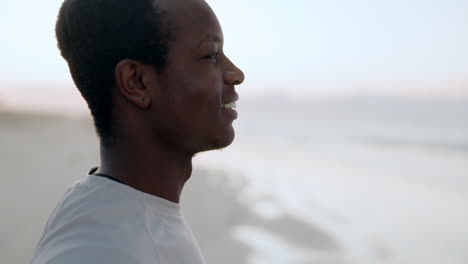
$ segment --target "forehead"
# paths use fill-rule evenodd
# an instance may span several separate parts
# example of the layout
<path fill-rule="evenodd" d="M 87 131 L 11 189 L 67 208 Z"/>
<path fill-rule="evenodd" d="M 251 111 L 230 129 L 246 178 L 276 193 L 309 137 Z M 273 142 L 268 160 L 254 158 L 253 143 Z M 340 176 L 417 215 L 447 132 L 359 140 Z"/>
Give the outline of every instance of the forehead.
<path fill-rule="evenodd" d="M 167 17 L 170 29 L 175 31 L 176 41 L 191 42 L 193 45 L 198 46 L 208 41 L 221 42 L 223 41 L 223 35 L 221 27 L 215 14 L 206 2 L 202 0 L 166 0 L 160 2 L 161 6 L 167 13 Z"/>

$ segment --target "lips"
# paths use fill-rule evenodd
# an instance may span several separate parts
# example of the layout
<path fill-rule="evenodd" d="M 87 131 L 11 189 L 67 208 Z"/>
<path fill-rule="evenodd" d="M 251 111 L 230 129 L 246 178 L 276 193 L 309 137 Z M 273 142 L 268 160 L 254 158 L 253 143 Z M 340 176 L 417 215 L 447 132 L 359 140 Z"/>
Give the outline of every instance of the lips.
<path fill-rule="evenodd" d="M 236 101 L 240 100 L 239 99 L 239 97 L 236 93 L 235 96 L 231 98 L 229 98 L 225 101 L 222 104 L 222 108 L 228 109 L 232 109 L 236 108 Z"/>
<path fill-rule="evenodd" d="M 235 96 L 230 98 L 223 102 L 224 103 L 220 106 L 223 110 L 222 112 L 226 114 L 231 120 L 237 119 L 238 115 L 236 109 L 235 111 L 236 106 L 236 102 L 239 98 L 239 97 L 236 93 Z"/>

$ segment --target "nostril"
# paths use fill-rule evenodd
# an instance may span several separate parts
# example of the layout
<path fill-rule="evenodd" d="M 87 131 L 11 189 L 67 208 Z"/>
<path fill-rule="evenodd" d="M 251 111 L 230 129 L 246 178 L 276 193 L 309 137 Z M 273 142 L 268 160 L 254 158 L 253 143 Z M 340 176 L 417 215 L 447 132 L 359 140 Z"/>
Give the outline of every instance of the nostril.
<path fill-rule="evenodd" d="M 236 71 L 238 72 L 230 72 L 226 77 L 227 84 L 228 83 L 232 85 L 240 85 L 244 80 L 244 74 L 240 71 Z"/>
<path fill-rule="evenodd" d="M 225 71 L 224 74 L 224 80 L 226 84 L 233 85 L 239 85 L 244 82 L 244 77 L 245 79 L 244 73 L 238 68 L 234 65 L 233 66 L 230 71 Z"/>

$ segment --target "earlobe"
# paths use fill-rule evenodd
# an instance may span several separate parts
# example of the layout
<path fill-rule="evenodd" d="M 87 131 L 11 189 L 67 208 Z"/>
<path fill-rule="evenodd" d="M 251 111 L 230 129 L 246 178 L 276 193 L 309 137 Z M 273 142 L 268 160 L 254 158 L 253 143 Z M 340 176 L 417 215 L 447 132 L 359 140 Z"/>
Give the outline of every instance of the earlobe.
<path fill-rule="evenodd" d="M 115 78 L 117 90 L 127 101 L 140 108 L 145 108 L 149 107 L 150 103 L 150 95 L 148 90 L 144 82 L 144 76 L 145 72 L 144 65 L 136 61 L 128 59 L 124 59 L 118 63 L 115 69 Z"/>

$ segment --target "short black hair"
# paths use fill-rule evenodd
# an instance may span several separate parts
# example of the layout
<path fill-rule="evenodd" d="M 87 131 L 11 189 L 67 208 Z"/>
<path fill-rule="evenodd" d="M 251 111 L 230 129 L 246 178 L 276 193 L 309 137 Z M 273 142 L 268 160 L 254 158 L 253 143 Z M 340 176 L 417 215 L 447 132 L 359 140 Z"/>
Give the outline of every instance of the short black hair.
<path fill-rule="evenodd" d="M 77 87 L 87 103 L 93 117 L 96 131 L 101 140 L 108 140 L 113 137 L 112 90 L 115 79 L 114 71 L 118 62 L 124 59 L 133 59 L 143 63 L 153 65 L 159 72 L 163 69 L 166 63 L 169 47 L 170 31 L 166 29 L 164 16 L 167 13 L 160 9 L 157 0 L 65 0 L 61 6 L 55 28 L 58 45 L 62 56 L 68 63 L 71 75 Z"/>

